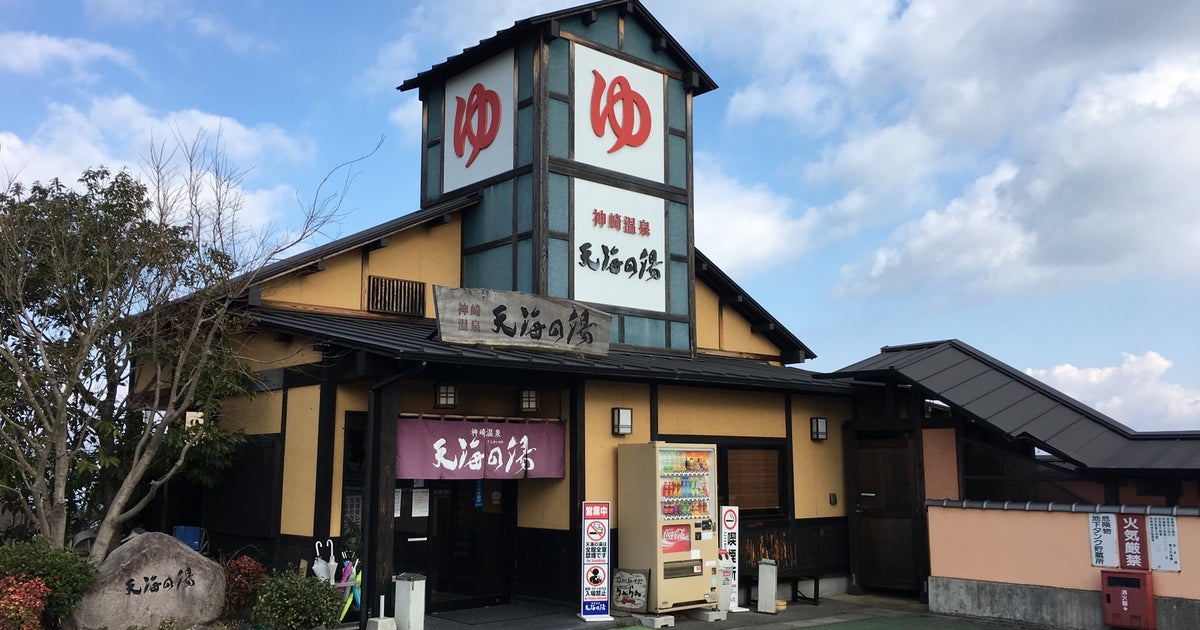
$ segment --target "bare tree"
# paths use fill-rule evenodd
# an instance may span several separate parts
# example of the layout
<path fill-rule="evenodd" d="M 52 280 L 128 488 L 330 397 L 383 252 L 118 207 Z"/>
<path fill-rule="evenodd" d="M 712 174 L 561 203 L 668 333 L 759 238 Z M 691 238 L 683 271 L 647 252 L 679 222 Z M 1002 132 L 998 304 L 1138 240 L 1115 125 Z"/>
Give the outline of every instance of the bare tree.
<path fill-rule="evenodd" d="M 0 196 L 0 452 L 1 490 L 9 491 L 38 530 L 56 546 L 64 546 L 84 503 L 99 504 L 97 529 L 90 560 L 100 562 L 127 525 L 186 464 L 189 451 L 215 429 L 211 423 L 188 422 L 190 411 L 213 418 L 223 397 L 245 391 L 249 375 L 234 352 L 234 339 L 246 326 L 236 307 L 265 266 L 309 241 L 338 216 L 357 158 L 330 172 L 288 230 L 247 226 L 241 185 L 244 173 L 231 165 L 216 138 L 201 134 L 187 140 L 177 135 L 173 142 L 152 147 L 141 179 L 99 168 L 85 172 L 76 191 L 56 180 L 27 188 L 13 183 Z M 169 430 L 184 439 L 170 461 L 161 462 Z M 101 494 L 88 484 L 101 471 L 109 472 L 110 486 Z M 110 448 L 124 440 L 121 458 Z"/>

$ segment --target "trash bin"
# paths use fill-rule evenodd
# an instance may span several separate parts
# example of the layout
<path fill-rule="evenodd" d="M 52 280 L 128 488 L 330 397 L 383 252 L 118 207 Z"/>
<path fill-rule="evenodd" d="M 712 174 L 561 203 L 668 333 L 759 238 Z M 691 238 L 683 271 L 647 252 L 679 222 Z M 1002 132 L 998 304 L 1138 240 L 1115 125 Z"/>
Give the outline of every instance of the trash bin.
<path fill-rule="evenodd" d="M 758 583 L 757 612 L 774 614 L 778 612 L 776 604 L 777 582 L 778 571 L 776 560 L 763 558 L 759 561 L 758 570 Z"/>
<path fill-rule="evenodd" d="M 423 630 L 425 611 L 425 576 L 417 573 L 403 573 L 394 577 L 395 587 L 395 618 L 397 630 Z"/>

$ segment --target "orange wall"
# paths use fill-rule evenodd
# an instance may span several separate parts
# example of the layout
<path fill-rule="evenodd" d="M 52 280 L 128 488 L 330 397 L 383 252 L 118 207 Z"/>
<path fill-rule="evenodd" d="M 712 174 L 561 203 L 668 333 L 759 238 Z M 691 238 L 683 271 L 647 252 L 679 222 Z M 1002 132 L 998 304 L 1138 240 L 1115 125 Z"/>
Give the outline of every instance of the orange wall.
<path fill-rule="evenodd" d="M 1037 512 L 928 507 L 931 572 L 932 576 L 1098 591 L 1100 586 L 1100 568 L 1091 566 L 1087 513 Z M 1177 517 L 1181 572 L 1154 571 L 1153 578 L 1155 595 L 1200 600 L 1200 580 L 1195 577 L 1200 568 L 1200 517 Z"/>
<path fill-rule="evenodd" d="M 707 286 L 700 282 L 696 282 L 696 331 L 698 348 L 730 352 L 754 354 L 777 357 L 780 353 L 777 347 L 760 334 L 752 331 L 750 323 L 732 308 L 721 304 L 717 295 Z"/>
<path fill-rule="evenodd" d="M 663 386 L 659 388 L 659 433 L 671 435 L 697 435 L 746 436 L 782 438 L 786 436 L 786 411 L 785 398 L 782 394 L 738 391 L 726 389 L 706 389 Z"/>
<path fill-rule="evenodd" d="M 617 522 L 617 450 L 617 446 L 622 443 L 644 443 L 650 440 L 650 389 L 646 384 L 599 381 L 588 381 L 585 386 L 584 399 L 584 441 L 587 459 L 584 463 L 585 486 L 583 499 L 591 501 L 609 501 L 613 503 L 612 522 Z M 631 408 L 633 412 L 633 433 L 625 436 L 611 435 L 611 411 L 613 407 Z"/>
<path fill-rule="evenodd" d="M 852 406 L 849 400 L 824 397 L 794 396 L 792 407 L 792 435 L 794 486 L 793 502 L 797 519 L 845 516 L 846 507 L 843 448 L 843 423 L 852 416 Z M 825 417 L 828 422 L 828 440 L 814 442 L 811 438 L 810 421 L 811 417 Z M 830 494 L 837 494 L 837 505 L 830 505 Z"/>
<path fill-rule="evenodd" d="M 925 487 L 926 497 L 941 499 L 959 499 L 959 476 L 957 456 L 956 431 L 952 428 L 942 428 L 940 429 L 924 429 L 922 433 Z"/>

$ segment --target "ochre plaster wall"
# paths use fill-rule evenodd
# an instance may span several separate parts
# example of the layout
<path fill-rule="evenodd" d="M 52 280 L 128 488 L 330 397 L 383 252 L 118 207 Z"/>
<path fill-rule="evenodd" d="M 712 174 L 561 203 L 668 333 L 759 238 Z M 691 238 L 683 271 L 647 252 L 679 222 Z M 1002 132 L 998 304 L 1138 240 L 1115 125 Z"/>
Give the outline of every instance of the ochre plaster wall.
<path fill-rule="evenodd" d="M 801 397 L 793 397 L 792 432 L 794 490 L 793 501 L 796 519 L 845 516 L 846 510 L 842 424 L 852 415 L 851 402 L 837 399 Z M 825 417 L 828 422 L 828 440 L 814 442 L 811 438 L 810 421 L 811 417 Z M 830 493 L 837 495 L 837 505 L 830 505 Z"/>
<path fill-rule="evenodd" d="M 295 338 L 291 341 L 285 342 L 275 341 L 270 333 L 257 333 L 243 336 L 238 342 L 237 351 L 253 372 L 314 363 L 319 362 L 322 358 L 321 353 L 313 349 L 313 340 L 309 338 Z"/>
<path fill-rule="evenodd" d="M 617 446 L 622 443 L 644 443 L 649 441 L 650 397 L 649 386 L 644 384 L 597 381 L 587 381 L 584 387 L 584 440 L 587 460 L 583 464 L 585 480 L 583 501 L 612 501 L 611 522 L 617 523 L 616 489 L 618 481 L 617 458 Z M 611 411 L 613 407 L 632 408 L 634 433 L 624 436 L 613 436 L 611 430 Z"/>
<path fill-rule="evenodd" d="M 261 298 L 267 300 L 348 309 L 362 309 L 363 289 L 362 259 L 360 250 L 351 250 L 325 260 L 326 270 L 310 273 L 296 273 L 269 281 L 262 286 Z"/>
<path fill-rule="evenodd" d="M 223 428 L 232 431 L 240 430 L 250 435 L 278 433 L 281 431 L 282 405 L 283 396 L 281 391 L 268 391 L 249 396 L 226 399 L 222 404 L 220 423 Z"/>
<path fill-rule="evenodd" d="M 370 251 L 368 263 L 368 274 L 420 281 L 426 283 L 426 317 L 434 317 L 433 285 L 456 287 L 461 285 L 461 232 L 459 215 L 454 214 L 450 223 L 429 227 L 419 226 L 388 237 L 388 246 Z"/>
<path fill-rule="evenodd" d="M 1036 512 L 928 507 L 931 572 L 933 576 L 1099 591 L 1101 568 L 1091 566 L 1088 526 L 1088 515 L 1084 513 Z M 1177 521 L 1182 572 L 1153 571 L 1154 592 L 1158 596 L 1200 599 L 1200 582 L 1194 574 L 1200 565 L 1200 517 L 1179 517 Z"/>
<path fill-rule="evenodd" d="M 696 282 L 696 318 L 697 344 L 698 348 L 738 353 L 745 353 L 776 357 L 781 353 L 778 348 L 761 335 L 751 331 L 750 323 L 731 307 L 721 305 L 717 296 L 706 284 Z"/>
<path fill-rule="evenodd" d="M 319 386 L 289 388 L 287 398 L 287 424 L 284 448 L 283 479 L 280 532 L 284 534 L 311 536 L 315 510 L 313 498 L 316 494 L 316 471 L 319 395 Z"/>
<path fill-rule="evenodd" d="M 570 529 L 570 486 L 571 454 L 570 450 L 572 423 L 567 421 L 570 417 L 569 394 L 566 390 L 539 388 L 539 402 L 542 410 L 536 415 L 551 418 L 561 418 L 565 421 L 564 445 L 563 443 L 565 476 L 559 479 L 525 479 L 517 481 L 518 527 L 564 530 Z"/>
<path fill-rule="evenodd" d="M 952 428 L 939 428 L 937 429 L 923 429 L 922 434 L 925 490 L 926 498 L 949 499 L 960 499 L 956 431 Z"/>
<path fill-rule="evenodd" d="M 782 394 L 676 387 L 659 387 L 658 429 L 661 434 L 690 435 L 746 436 L 782 438 L 786 436 L 785 398 Z M 635 425 L 639 416 L 635 411 Z"/>
<path fill-rule="evenodd" d="M 331 536 L 340 536 L 342 520 L 341 516 L 344 464 L 346 412 L 351 411 L 367 412 L 368 385 L 356 384 L 341 385 L 337 388 L 334 438 L 331 512 L 330 517 Z"/>

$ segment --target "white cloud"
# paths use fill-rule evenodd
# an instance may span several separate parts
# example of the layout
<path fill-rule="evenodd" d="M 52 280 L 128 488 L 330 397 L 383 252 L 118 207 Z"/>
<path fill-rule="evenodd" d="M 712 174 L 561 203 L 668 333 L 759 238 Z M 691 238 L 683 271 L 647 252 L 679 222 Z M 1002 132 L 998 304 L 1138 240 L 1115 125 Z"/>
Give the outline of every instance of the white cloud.
<path fill-rule="evenodd" d="M 1200 391 L 1165 381 L 1166 374 L 1172 365 L 1171 361 L 1154 351 L 1148 351 L 1141 355 L 1124 353 L 1121 365 L 1101 367 L 1080 367 L 1064 364 L 1045 369 L 1026 369 L 1025 373 L 1050 385 L 1132 428 L 1143 431 L 1164 430 L 1200 430 Z"/>
<path fill-rule="evenodd" d="M 694 176 L 696 192 L 695 219 L 695 239 L 697 247 L 728 273 L 746 272 L 796 258 L 806 252 L 813 236 L 814 217 L 810 212 L 795 218 L 791 212 L 792 202 L 761 184 L 745 184 L 727 175 L 710 158 L 697 156 Z"/>
<path fill-rule="evenodd" d="M 133 57 L 127 52 L 105 44 L 76 38 L 60 38 L 38 33 L 20 32 L 2 32 L 0 39 L 0 71 L 41 76 L 57 71 L 59 67 L 66 66 L 75 79 L 86 82 L 95 82 L 98 77 L 90 71 L 90 66 L 100 63 L 112 63 L 130 70 L 138 70 Z"/>
<path fill-rule="evenodd" d="M 408 94 L 402 98 L 402 104 L 390 110 L 388 116 L 389 121 L 400 130 L 400 142 L 405 146 L 416 146 L 421 138 L 423 121 L 422 120 L 422 104 L 415 94 Z"/>
<path fill-rule="evenodd" d="M 222 17 L 213 13 L 195 10 L 195 3 L 189 3 L 178 0 L 84 0 L 85 13 L 96 22 L 138 25 L 162 24 L 183 26 L 199 36 L 217 40 L 233 52 L 240 54 L 272 51 L 277 47 L 268 40 L 252 35 L 250 31 L 238 28 Z"/>
<path fill-rule="evenodd" d="M 209 142 L 218 142 L 233 169 L 246 170 L 242 193 L 248 209 L 242 218 L 248 227 L 257 228 L 281 216 L 288 201 L 277 185 L 261 189 L 252 188 L 257 174 L 255 167 L 261 163 L 305 164 L 311 161 L 316 150 L 309 140 L 292 136 L 276 126 L 267 124 L 248 126 L 229 118 L 195 110 L 186 110 L 161 113 L 153 111 L 132 97 L 126 95 L 112 98 L 93 98 L 86 109 L 55 103 L 50 106 L 48 116 L 31 136 L 23 137 L 10 131 L 0 131 L 0 176 L 27 184 L 59 178 L 70 185 L 86 169 L 102 165 L 112 170 L 126 169 L 135 174 L 141 173 L 153 143 L 170 149 L 175 146 L 177 137 L 186 143 L 203 134 Z"/>

